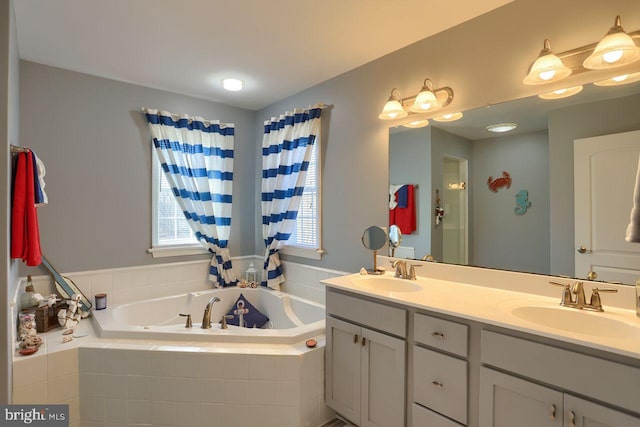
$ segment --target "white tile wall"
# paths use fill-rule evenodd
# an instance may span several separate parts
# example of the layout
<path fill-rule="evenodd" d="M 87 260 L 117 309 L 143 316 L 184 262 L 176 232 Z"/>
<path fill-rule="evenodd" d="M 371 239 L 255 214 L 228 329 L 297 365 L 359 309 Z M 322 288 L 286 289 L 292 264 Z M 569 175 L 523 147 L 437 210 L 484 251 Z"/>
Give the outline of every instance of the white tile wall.
<path fill-rule="evenodd" d="M 169 351 L 153 350 L 118 349 L 102 346 L 73 348 L 45 347 L 35 356 L 15 359 L 14 363 L 13 403 L 69 403 L 72 427 L 147 425 L 172 426 L 207 425 L 216 420 L 222 425 L 238 425 L 319 426 L 334 415 L 324 404 L 322 347 L 297 355 L 256 354 L 220 352 Z M 208 261 L 193 262 L 71 273 L 66 274 L 92 302 L 96 293 L 107 292 L 109 305 L 211 288 L 207 280 Z M 323 304 L 325 289 L 319 280 L 344 274 L 289 262 L 283 262 L 286 279 L 282 290 Z M 262 262 L 261 256 L 234 258 L 234 272 L 241 279 L 252 261 L 259 271 Z M 33 276 L 35 291 L 47 296 L 55 290 L 49 276 Z M 27 280 L 22 279 L 14 300 L 18 302 Z M 239 416 L 250 422 L 238 421 Z M 13 314 L 17 319 L 17 306 Z"/>

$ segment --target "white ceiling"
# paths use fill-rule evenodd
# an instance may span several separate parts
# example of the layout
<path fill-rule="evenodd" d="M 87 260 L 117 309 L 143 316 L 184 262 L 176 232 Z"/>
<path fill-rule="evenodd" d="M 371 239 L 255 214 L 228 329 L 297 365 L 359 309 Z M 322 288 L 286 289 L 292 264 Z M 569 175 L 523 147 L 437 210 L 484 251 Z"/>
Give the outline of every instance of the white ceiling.
<path fill-rule="evenodd" d="M 325 0 L 307 1 L 293 0 L 14 0 L 19 50 L 22 59 L 94 75 L 189 95 L 240 107 L 256 110 L 334 77 L 396 50 L 496 8 L 513 0 Z M 225 92 L 219 82 L 228 75 L 245 80 L 245 89 L 241 92 Z"/>

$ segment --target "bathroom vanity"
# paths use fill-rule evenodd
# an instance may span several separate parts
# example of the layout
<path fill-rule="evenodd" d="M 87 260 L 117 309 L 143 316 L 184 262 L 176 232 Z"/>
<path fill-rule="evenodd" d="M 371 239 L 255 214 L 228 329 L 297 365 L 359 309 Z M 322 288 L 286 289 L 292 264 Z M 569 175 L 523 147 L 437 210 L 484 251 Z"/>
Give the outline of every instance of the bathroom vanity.
<path fill-rule="evenodd" d="M 605 306 L 605 313 L 589 313 L 559 305 L 560 293 L 555 297 L 471 285 L 420 276 L 416 281 L 396 278 L 389 272 L 381 276 L 352 275 L 326 280 L 327 290 L 326 404 L 357 426 L 397 427 L 406 425 L 413 427 L 583 426 L 640 427 L 640 320 L 632 310 Z"/>

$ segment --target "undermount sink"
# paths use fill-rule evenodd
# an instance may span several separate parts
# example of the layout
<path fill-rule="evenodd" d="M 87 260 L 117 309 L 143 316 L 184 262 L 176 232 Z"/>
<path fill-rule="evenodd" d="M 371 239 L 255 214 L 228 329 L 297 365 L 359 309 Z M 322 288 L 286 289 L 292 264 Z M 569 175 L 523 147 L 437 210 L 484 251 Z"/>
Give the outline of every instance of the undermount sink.
<path fill-rule="evenodd" d="M 420 290 L 421 286 L 414 282 L 409 280 L 385 276 L 363 276 L 358 278 L 352 279 L 353 285 L 367 289 L 388 292 L 414 292 Z"/>
<path fill-rule="evenodd" d="M 640 339 L 640 322 L 637 327 L 624 321 L 606 317 L 606 314 L 580 310 L 561 306 L 554 307 L 546 306 L 525 306 L 512 309 L 511 313 L 515 316 L 523 320 L 547 327 L 578 334 L 612 338 L 619 339 Z"/>

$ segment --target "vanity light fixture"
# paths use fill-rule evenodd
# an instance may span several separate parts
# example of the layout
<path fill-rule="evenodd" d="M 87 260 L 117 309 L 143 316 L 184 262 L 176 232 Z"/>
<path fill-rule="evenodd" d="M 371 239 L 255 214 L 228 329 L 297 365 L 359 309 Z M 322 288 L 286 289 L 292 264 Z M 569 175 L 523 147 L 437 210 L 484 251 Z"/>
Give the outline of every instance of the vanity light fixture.
<path fill-rule="evenodd" d="M 405 117 L 409 114 L 404 110 L 400 98 L 394 95 L 395 90 L 399 95 L 399 91 L 397 88 L 393 88 L 390 96 L 388 100 L 385 104 L 381 113 L 378 117 L 383 120 L 391 120 Z"/>
<path fill-rule="evenodd" d="M 565 98 L 575 95 L 583 90 L 583 85 L 560 89 L 550 92 L 537 95 L 539 98 L 549 100 Z"/>
<path fill-rule="evenodd" d="M 510 131 L 516 128 L 518 124 L 512 123 L 498 123 L 500 124 L 495 124 L 487 126 L 486 129 L 487 130 L 491 132 L 498 133 L 502 133 Z"/>
<path fill-rule="evenodd" d="M 591 55 L 584 60 L 583 66 L 588 69 L 607 69 L 630 64 L 640 59 L 640 47 L 637 46 L 634 41 L 624 30 L 621 25 L 621 19 L 619 15 L 616 17 L 614 25 L 597 45 Z"/>
<path fill-rule="evenodd" d="M 460 112 L 456 112 L 454 113 L 450 113 L 437 117 L 433 118 L 434 121 L 443 122 L 450 122 L 458 120 L 462 118 L 464 113 Z"/>
<path fill-rule="evenodd" d="M 571 75 L 572 71 L 569 67 L 565 66 L 561 59 L 551 51 L 549 39 L 545 39 L 543 48 L 540 52 L 537 59 L 532 64 L 526 77 L 524 78 L 523 83 L 530 85 L 534 85 L 548 83 L 558 81 Z"/>
<path fill-rule="evenodd" d="M 408 128 L 420 128 L 425 127 L 429 125 L 429 121 L 427 119 L 423 119 L 421 120 L 417 120 L 401 125 Z"/>
<path fill-rule="evenodd" d="M 392 89 L 391 95 L 385 104 L 381 113 L 378 117 L 383 120 L 391 120 L 405 117 L 409 114 L 418 113 L 425 113 L 435 111 L 449 105 L 453 99 L 453 91 L 450 87 L 435 88 L 433 82 L 428 78 L 424 80 L 421 91 L 416 95 L 400 99 L 399 92 L 397 88 Z"/>
<path fill-rule="evenodd" d="M 244 82 L 242 80 L 234 78 L 226 78 L 222 80 L 222 84 L 224 89 L 230 91 L 239 91 L 243 89 Z"/>
<path fill-rule="evenodd" d="M 636 82 L 640 80 L 640 72 L 635 72 L 637 73 L 625 74 L 607 79 L 594 82 L 593 84 L 597 86 L 611 86 L 622 85 L 631 83 Z"/>

